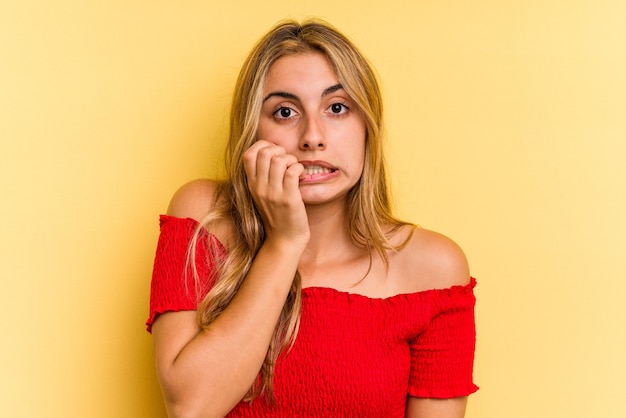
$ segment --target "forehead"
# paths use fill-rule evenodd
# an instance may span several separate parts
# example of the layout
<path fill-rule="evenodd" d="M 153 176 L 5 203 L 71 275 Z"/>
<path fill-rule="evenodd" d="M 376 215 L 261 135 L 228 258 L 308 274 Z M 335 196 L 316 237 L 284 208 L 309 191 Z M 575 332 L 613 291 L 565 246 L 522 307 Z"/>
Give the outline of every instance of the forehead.
<path fill-rule="evenodd" d="M 286 89 L 321 89 L 320 91 L 338 83 L 338 78 L 326 56 L 319 52 L 309 52 L 305 53 L 288 55 L 280 58 L 273 63 L 270 67 L 266 78 L 265 87 L 265 92 L 269 92 L 277 89 L 285 90 Z"/>

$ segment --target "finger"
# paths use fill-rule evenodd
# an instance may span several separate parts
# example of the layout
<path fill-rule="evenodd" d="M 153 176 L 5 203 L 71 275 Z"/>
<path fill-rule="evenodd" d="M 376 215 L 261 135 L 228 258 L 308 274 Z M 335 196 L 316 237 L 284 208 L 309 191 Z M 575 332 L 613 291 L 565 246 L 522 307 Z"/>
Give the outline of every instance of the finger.
<path fill-rule="evenodd" d="M 289 166 L 285 172 L 284 181 L 284 189 L 286 193 L 292 193 L 299 192 L 299 187 L 300 177 L 304 172 L 305 169 L 304 166 L 296 161 L 296 163 Z"/>
<path fill-rule="evenodd" d="M 267 141 L 259 140 L 244 152 L 244 166 L 248 179 L 254 181 L 260 176 L 262 181 L 267 181 L 267 171 L 269 168 L 269 159 L 272 155 L 268 150 L 274 147 L 278 147 L 276 145 Z M 275 152 L 279 152 L 278 148 Z"/>
<path fill-rule="evenodd" d="M 288 154 L 281 154 L 279 155 L 274 155 L 272 158 L 269 173 L 269 182 L 271 187 L 278 191 L 278 190 L 282 191 L 284 187 L 285 175 L 289 167 L 293 165 L 298 163 L 296 157 L 292 155 Z"/>
<path fill-rule="evenodd" d="M 245 151 L 243 155 L 243 159 L 244 169 L 249 182 L 253 182 L 256 178 L 257 162 L 257 156 L 258 150 L 262 145 L 257 142 Z"/>
<path fill-rule="evenodd" d="M 286 155 L 286 151 L 282 147 L 275 145 L 260 148 L 257 154 L 256 169 L 256 176 L 259 181 L 264 182 L 271 182 L 272 176 L 272 172 L 280 168 L 282 164 L 282 156 Z M 287 168 L 283 166 L 283 172 Z"/>

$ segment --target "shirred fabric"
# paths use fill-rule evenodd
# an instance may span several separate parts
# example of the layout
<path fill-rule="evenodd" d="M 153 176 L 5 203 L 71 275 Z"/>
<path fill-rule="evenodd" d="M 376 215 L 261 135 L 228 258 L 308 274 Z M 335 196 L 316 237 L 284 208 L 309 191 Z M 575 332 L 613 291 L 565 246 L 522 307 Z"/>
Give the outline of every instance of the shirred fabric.
<path fill-rule="evenodd" d="M 227 417 L 398 417 L 404 417 L 407 394 L 418 397 L 447 398 L 469 395 L 478 389 L 472 380 L 475 338 L 474 308 L 475 300 L 473 292 L 476 282 L 473 277 L 468 285 L 398 295 L 387 298 L 372 298 L 328 288 L 312 287 L 303 289 L 302 315 L 299 332 L 292 350 L 281 354 L 276 363 L 274 381 L 276 404 L 271 406 L 261 397 L 250 403 L 240 402 Z M 185 291 L 185 270 L 188 243 L 198 225 L 194 220 L 161 216 L 161 229 L 152 282 L 148 331 L 157 314 L 165 311 L 196 310 L 196 296 Z M 213 281 L 215 263 L 206 257 L 207 248 L 213 248 L 217 254 L 225 254 L 224 248 L 215 237 L 203 231 L 196 255 L 205 293 Z"/>
<path fill-rule="evenodd" d="M 194 260 L 200 283 L 196 283 L 193 270 L 187 260 L 188 249 L 190 241 L 199 225 L 195 220 L 188 218 L 177 218 L 165 215 L 160 215 L 160 233 L 157 246 L 151 282 L 150 307 L 150 313 L 146 325 L 149 332 L 155 319 L 159 314 L 170 311 L 196 310 L 198 304 L 209 290 L 214 280 L 215 266 L 215 259 L 212 254 L 224 255 L 225 251 L 221 243 L 213 236 L 201 228 Z"/>
<path fill-rule="evenodd" d="M 469 285 L 463 287 L 459 286 L 441 291 L 430 291 L 437 293 L 422 303 L 430 305 L 430 321 L 426 328 L 415 338 L 410 342 L 411 352 L 411 375 L 408 393 L 413 396 L 432 398 L 446 398 L 453 397 L 455 393 L 464 392 L 473 388 L 472 378 L 476 332 L 475 331 L 474 311 L 475 299 L 471 291 L 477 282 L 472 278 Z"/>

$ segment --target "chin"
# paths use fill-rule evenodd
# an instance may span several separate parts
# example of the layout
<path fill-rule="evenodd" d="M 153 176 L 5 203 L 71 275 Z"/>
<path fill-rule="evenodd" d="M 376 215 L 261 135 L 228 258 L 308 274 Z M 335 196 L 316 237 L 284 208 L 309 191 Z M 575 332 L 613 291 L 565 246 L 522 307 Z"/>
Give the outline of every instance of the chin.
<path fill-rule="evenodd" d="M 329 187 L 329 185 L 323 185 L 319 184 L 315 185 L 311 184 L 312 185 L 301 186 L 300 190 L 303 201 L 306 205 L 320 205 L 330 203 L 345 202 L 349 189 L 345 187 Z"/>
<path fill-rule="evenodd" d="M 345 203 L 346 198 L 346 194 L 342 194 L 338 195 L 334 194 L 330 195 L 310 194 L 309 195 L 303 193 L 302 197 L 305 205 L 310 206 L 330 204 Z"/>

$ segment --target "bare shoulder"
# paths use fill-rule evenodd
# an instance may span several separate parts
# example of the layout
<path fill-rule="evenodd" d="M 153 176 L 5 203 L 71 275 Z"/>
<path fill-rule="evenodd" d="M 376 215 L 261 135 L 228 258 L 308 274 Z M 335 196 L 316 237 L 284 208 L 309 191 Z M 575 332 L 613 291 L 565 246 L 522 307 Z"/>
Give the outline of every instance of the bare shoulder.
<path fill-rule="evenodd" d="M 457 285 L 465 285 L 469 283 L 470 279 L 469 265 L 466 256 L 458 244 L 446 236 L 434 231 L 415 227 L 405 246 L 397 255 L 397 262 L 398 272 L 404 287 L 413 292 L 432 289 L 442 289 Z"/>
<path fill-rule="evenodd" d="M 180 187 L 175 193 L 170 201 L 167 213 L 168 215 L 181 218 L 191 218 L 200 221 L 205 218 L 208 213 L 213 206 L 218 186 L 218 183 L 209 179 L 198 179 L 189 182 Z"/>
<path fill-rule="evenodd" d="M 190 218 L 202 223 L 223 196 L 219 196 L 220 183 L 214 180 L 208 179 L 198 179 L 189 182 L 180 187 L 173 196 L 168 207 L 167 214 L 174 217 L 183 218 Z M 230 218 L 223 218 L 219 217 L 211 223 L 210 232 L 217 237 L 222 244 L 229 248 L 235 235 L 235 229 Z"/>

